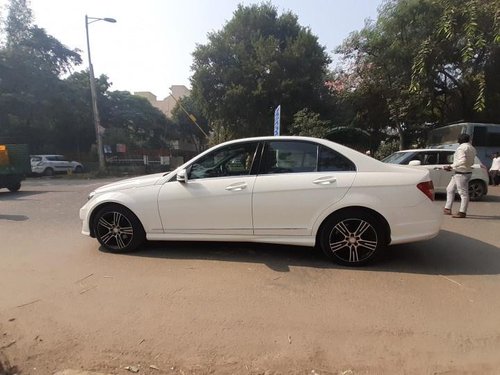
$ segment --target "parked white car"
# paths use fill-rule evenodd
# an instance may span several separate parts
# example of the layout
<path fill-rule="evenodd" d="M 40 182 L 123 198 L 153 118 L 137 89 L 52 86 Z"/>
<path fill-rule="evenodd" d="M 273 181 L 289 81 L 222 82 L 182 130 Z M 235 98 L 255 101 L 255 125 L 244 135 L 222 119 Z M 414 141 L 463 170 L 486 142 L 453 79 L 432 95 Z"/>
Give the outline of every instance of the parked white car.
<path fill-rule="evenodd" d="M 428 170 L 432 179 L 436 193 L 446 193 L 446 189 L 454 172 L 445 170 L 442 167 L 452 164 L 453 160 L 454 150 L 450 149 L 413 149 L 411 150 L 404 150 L 394 153 L 382 160 L 383 162 L 410 166 Z M 472 174 L 469 184 L 469 191 L 470 199 L 476 201 L 481 199 L 487 194 L 489 179 L 488 172 L 485 166 L 480 161 L 476 156 Z"/>
<path fill-rule="evenodd" d="M 62 155 L 30 155 L 32 173 L 37 174 L 48 176 L 51 176 L 57 173 L 68 173 L 68 171 L 79 173 L 83 172 L 84 169 L 82 164 L 76 161 L 71 161 L 66 158 Z"/>
<path fill-rule="evenodd" d="M 322 139 L 281 136 L 242 139 L 221 144 L 202 153 L 172 172 L 128 179 L 103 186 L 90 193 L 88 202 L 80 209 L 80 217 L 83 222 L 82 233 L 96 238 L 105 249 L 114 252 L 130 251 L 139 247 L 147 240 L 240 241 L 312 246 L 319 245 L 325 254 L 334 261 L 347 265 L 363 265 L 375 259 L 386 245 L 430 239 L 438 234 L 442 220 L 442 211 L 433 203 L 434 192 L 428 171 L 386 164 L 344 146 Z"/>

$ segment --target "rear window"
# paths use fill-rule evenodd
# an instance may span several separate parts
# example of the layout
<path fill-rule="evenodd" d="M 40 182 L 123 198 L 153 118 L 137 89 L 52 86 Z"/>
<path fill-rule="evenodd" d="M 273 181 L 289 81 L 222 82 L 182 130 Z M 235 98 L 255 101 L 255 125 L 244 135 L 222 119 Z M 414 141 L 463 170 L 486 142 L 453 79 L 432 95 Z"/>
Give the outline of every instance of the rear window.
<path fill-rule="evenodd" d="M 31 157 L 31 161 L 34 162 L 38 162 L 42 160 L 42 158 L 40 157 Z"/>

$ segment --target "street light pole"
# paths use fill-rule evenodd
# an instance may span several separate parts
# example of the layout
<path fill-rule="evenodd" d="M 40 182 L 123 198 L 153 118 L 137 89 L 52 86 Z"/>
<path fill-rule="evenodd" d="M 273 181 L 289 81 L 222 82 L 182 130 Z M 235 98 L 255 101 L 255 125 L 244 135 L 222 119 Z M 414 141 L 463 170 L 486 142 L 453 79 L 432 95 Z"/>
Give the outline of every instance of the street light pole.
<path fill-rule="evenodd" d="M 85 15 L 86 38 L 87 42 L 87 49 L 89 64 L 89 74 L 91 94 L 92 108 L 93 112 L 94 124 L 96 135 L 97 150 L 98 154 L 99 162 L 99 170 L 101 171 L 105 170 L 105 160 L 103 150 L 102 138 L 101 131 L 100 121 L 97 103 L 97 98 L 95 80 L 91 56 L 89 36 L 88 25 L 91 23 L 96 22 L 102 20 L 108 22 L 114 23 L 117 21 L 112 18 L 103 18 L 89 17 Z"/>

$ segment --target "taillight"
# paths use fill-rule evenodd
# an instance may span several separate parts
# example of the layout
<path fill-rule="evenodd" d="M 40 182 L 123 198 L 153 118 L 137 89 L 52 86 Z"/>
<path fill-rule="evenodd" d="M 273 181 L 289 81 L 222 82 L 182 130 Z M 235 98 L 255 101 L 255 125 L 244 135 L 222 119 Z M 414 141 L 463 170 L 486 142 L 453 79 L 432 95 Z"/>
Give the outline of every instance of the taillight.
<path fill-rule="evenodd" d="M 427 182 L 422 182 L 418 184 L 417 183 L 417 188 L 423 192 L 431 201 L 434 201 L 435 197 L 435 195 L 433 183 L 432 181 L 425 181 Z"/>

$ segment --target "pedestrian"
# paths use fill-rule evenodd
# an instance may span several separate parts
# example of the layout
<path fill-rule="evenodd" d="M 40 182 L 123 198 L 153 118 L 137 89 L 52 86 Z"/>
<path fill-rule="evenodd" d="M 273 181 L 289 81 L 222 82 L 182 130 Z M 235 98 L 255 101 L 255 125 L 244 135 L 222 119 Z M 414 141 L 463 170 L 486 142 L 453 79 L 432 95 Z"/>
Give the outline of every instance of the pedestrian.
<path fill-rule="evenodd" d="M 469 201 L 469 197 L 468 184 L 471 178 L 472 168 L 476 154 L 476 150 L 470 143 L 470 136 L 467 134 L 461 134 L 458 138 L 459 145 L 453 156 L 453 162 L 450 166 L 445 166 L 444 169 L 450 171 L 455 171 L 447 187 L 447 198 L 444 210 L 445 215 L 452 215 L 452 206 L 457 190 L 461 200 L 459 211 L 452 217 L 457 218 L 465 218 Z"/>
<path fill-rule="evenodd" d="M 497 152 L 492 155 L 492 164 L 489 170 L 489 173 L 492 185 L 496 186 L 499 184 L 500 176 L 500 152 Z"/>

